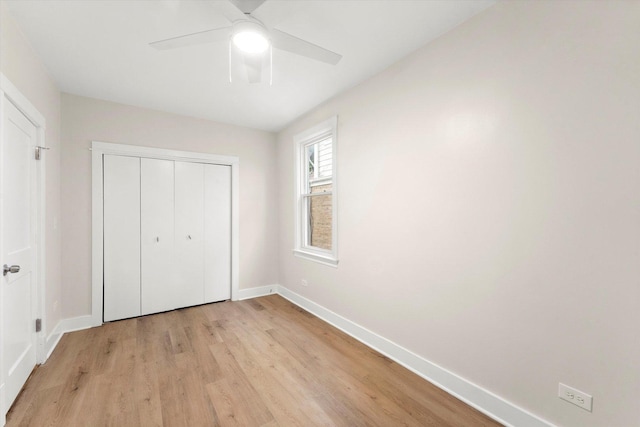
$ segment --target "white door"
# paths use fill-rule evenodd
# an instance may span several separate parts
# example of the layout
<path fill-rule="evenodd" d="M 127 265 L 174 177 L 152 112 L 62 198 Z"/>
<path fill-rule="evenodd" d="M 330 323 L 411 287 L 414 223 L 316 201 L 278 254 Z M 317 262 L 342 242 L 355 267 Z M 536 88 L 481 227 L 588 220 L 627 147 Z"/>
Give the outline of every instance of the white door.
<path fill-rule="evenodd" d="M 204 182 L 205 192 L 205 249 L 204 253 L 205 265 L 205 302 L 215 302 L 230 299 L 231 295 L 231 166 L 207 164 L 205 168 L 205 178 Z"/>
<path fill-rule="evenodd" d="M 178 307 L 192 306 L 204 303 L 204 180 L 204 164 L 198 163 L 175 161 L 175 264 L 179 290 L 179 298 L 175 302 Z"/>
<path fill-rule="evenodd" d="M 177 284 L 177 268 L 175 264 L 174 235 L 174 161 L 141 158 L 141 298 L 143 315 L 175 309 L 180 296 Z"/>
<path fill-rule="evenodd" d="M 111 155 L 105 155 L 103 159 L 104 217 L 103 229 L 104 261 L 104 321 L 109 321 L 139 316 L 141 312 L 140 281 L 140 158 Z"/>
<path fill-rule="evenodd" d="M 34 149 L 36 141 L 36 128 L 20 111 L 5 99 L 3 121 L 2 184 L 2 234 L 1 263 L 14 268 L 2 276 L 2 305 L 3 327 L 1 343 L 2 359 L 2 377 L 4 381 L 4 400 L 1 405 L 5 411 L 9 409 L 36 363 L 35 297 L 35 217 L 34 213 L 35 201 L 35 168 Z"/>

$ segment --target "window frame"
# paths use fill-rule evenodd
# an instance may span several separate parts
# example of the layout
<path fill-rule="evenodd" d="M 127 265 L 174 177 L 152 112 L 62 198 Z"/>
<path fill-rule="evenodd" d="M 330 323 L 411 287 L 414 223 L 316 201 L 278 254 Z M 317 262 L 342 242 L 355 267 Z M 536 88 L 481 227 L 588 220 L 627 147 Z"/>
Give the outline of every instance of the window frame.
<path fill-rule="evenodd" d="M 295 228 L 294 255 L 303 258 L 337 268 L 338 261 L 337 192 L 337 129 L 338 117 L 334 116 L 294 136 L 294 162 L 296 182 L 294 199 L 295 207 Z M 323 140 L 327 137 L 331 137 L 331 145 L 332 171 L 331 178 L 332 188 L 330 193 L 332 200 L 332 249 L 328 250 L 312 246 L 306 244 L 309 230 L 308 223 L 308 211 L 306 207 L 306 201 L 313 195 L 306 193 L 307 185 L 307 174 L 305 170 L 307 166 L 305 148 L 309 145 Z M 327 195 L 327 192 L 318 194 Z M 317 163 L 319 159 L 315 159 Z"/>

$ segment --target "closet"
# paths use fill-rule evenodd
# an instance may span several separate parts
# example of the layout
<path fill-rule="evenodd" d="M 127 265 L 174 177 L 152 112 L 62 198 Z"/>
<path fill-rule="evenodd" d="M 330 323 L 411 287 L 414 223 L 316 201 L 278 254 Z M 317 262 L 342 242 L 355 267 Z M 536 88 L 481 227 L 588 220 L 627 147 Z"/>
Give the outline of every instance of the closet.
<path fill-rule="evenodd" d="M 104 154 L 103 159 L 103 258 L 104 296 L 103 321 L 109 321 L 149 314 L 190 306 L 229 299 L 231 290 L 231 167 L 226 165 Z"/>

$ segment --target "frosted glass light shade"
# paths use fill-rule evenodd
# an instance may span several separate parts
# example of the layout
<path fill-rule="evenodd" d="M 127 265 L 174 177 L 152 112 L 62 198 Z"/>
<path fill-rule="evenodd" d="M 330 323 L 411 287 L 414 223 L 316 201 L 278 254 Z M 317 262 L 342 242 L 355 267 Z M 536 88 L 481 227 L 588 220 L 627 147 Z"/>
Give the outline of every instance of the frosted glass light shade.
<path fill-rule="evenodd" d="M 263 53 L 269 46 L 269 41 L 264 35 L 256 31 L 250 30 L 246 30 L 235 33 L 233 37 L 233 41 L 234 45 L 244 52 L 249 53 Z"/>

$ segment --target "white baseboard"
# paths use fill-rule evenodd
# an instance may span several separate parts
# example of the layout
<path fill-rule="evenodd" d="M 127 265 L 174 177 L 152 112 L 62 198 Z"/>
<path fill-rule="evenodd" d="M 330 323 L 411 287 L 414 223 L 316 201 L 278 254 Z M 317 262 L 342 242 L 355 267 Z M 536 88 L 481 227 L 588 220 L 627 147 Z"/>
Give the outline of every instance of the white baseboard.
<path fill-rule="evenodd" d="M 293 303 L 308 311 L 368 346 L 393 360 L 440 388 L 497 421 L 509 427 L 554 427 L 551 423 L 542 419 L 452 372 L 429 361 L 383 337 L 280 285 L 275 285 L 274 291 Z"/>
<path fill-rule="evenodd" d="M 45 362 L 50 356 L 64 334 L 70 332 L 86 329 L 93 327 L 92 316 L 89 315 L 65 319 L 60 320 L 51 333 L 47 336 L 45 344 Z"/>
<path fill-rule="evenodd" d="M 236 296 L 233 300 L 241 300 L 264 296 L 271 294 L 278 293 L 279 285 L 267 285 L 269 286 L 264 286 L 245 289 L 239 289 Z"/>
<path fill-rule="evenodd" d="M 46 338 L 45 343 L 45 355 L 43 363 L 46 362 L 55 348 L 59 342 L 63 334 L 60 328 L 62 321 L 60 321 L 53 330 Z"/>
<path fill-rule="evenodd" d="M 94 326 L 91 315 L 86 315 L 77 317 L 64 319 L 59 323 L 61 331 L 64 333 L 76 331 L 90 328 Z"/>

